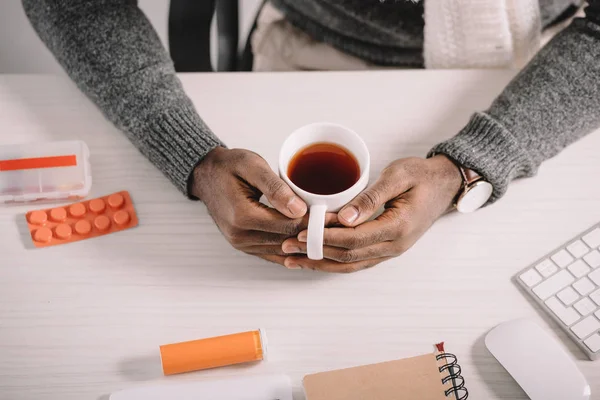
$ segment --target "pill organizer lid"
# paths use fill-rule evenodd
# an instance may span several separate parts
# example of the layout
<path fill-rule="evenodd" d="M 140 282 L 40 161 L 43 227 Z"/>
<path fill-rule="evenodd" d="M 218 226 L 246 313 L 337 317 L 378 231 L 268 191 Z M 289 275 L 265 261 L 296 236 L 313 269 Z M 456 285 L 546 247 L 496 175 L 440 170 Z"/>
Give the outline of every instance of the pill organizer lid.
<path fill-rule="evenodd" d="M 8 203 L 29 202 L 39 200 L 53 200 L 82 198 L 88 195 L 92 185 L 91 169 L 89 158 L 89 147 L 82 141 L 56 141 L 0 146 L 0 203 Z"/>

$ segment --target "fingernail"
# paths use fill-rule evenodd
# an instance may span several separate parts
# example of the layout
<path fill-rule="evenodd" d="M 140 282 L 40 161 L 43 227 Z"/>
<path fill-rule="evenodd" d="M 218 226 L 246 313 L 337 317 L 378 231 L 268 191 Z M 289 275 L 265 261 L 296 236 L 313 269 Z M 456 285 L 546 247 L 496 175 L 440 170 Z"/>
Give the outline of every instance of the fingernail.
<path fill-rule="evenodd" d="M 301 249 L 299 247 L 291 245 L 287 245 L 283 247 L 283 251 L 286 253 L 301 253 Z"/>
<path fill-rule="evenodd" d="M 358 209 L 354 206 L 349 206 L 345 208 L 339 213 L 339 217 L 344 220 L 350 223 L 352 223 L 357 219 L 359 214 Z"/>
<path fill-rule="evenodd" d="M 307 231 L 303 231 L 299 233 L 297 237 L 298 241 L 303 242 L 307 242 Z"/>
<path fill-rule="evenodd" d="M 303 268 L 301 266 L 297 264 L 292 262 L 289 262 L 285 264 L 286 268 L 294 270 L 301 269 Z"/>
<path fill-rule="evenodd" d="M 305 213 L 307 211 L 305 203 L 299 198 L 295 196 L 288 202 L 287 206 L 288 210 L 294 215 L 301 215 Z"/>

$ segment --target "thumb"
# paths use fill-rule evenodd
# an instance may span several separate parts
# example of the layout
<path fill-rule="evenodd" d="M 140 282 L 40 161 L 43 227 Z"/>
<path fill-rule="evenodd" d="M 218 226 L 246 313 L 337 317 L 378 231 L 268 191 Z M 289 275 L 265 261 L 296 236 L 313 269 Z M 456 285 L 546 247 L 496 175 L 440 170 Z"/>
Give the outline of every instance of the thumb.
<path fill-rule="evenodd" d="M 383 206 L 390 200 L 397 196 L 404 191 L 398 183 L 382 175 L 373 185 L 361 193 L 339 211 L 338 216 L 339 222 L 348 227 L 354 227 L 366 221 L 377 212 L 379 208 Z"/>
<path fill-rule="evenodd" d="M 301 218 L 307 213 L 307 205 L 291 189 L 280 177 L 276 175 L 264 159 L 258 156 L 258 160 L 246 169 L 244 177 L 249 184 L 263 193 L 269 202 L 276 210 L 290 218 Z"/>

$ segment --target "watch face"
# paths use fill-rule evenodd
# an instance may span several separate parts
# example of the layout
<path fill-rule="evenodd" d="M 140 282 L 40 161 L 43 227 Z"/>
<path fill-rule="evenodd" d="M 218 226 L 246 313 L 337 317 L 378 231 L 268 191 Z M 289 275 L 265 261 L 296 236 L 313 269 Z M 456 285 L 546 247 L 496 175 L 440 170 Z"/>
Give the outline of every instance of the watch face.
<path fill-rule="evenodd" d="M 456 207 L 459 212 L 466 213 L 472 212 L 482 207 L 490 198 L 493 190 L 492 185 L 488 182 L 481 180 L 476 182 L 464 193 L 458 199 Z"/>

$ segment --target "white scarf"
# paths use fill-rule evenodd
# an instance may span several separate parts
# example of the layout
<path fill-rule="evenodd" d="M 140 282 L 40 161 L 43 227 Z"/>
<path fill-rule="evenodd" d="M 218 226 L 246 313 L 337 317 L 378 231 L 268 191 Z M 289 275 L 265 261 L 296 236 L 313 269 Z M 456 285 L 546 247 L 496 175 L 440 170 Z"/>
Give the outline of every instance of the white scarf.
<path fill-rule="evenodd" d="M 520 68 L 525 65 L 540 47 L 541 35 L 541 22 L 539 0 L 426 0 L 424 6 L 425 11 L 424 52 L 425 67 L 435 69 L 448 68 Z"/>

